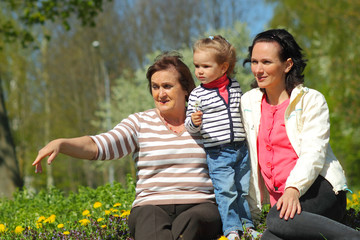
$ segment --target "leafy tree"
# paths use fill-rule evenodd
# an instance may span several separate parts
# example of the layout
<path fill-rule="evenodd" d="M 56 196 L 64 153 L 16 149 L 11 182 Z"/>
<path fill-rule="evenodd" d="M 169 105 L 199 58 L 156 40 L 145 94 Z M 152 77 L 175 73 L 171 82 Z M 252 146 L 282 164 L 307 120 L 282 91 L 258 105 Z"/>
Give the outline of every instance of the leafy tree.
<path fill-rule="evenodd" d="M 27 0 L 23 1 L 13 0 L 2 0 L 1 4 L 3 15 L 5 11 L 6 18 L 0 20 L 0 36 L 4 41 L 5 43 L 20 42 L 24 47 L 34 42 L 35 38 L 34 35 L 29 28 L 36 25 L 44 25 L 47 21 L 56 22 L 61 22 L 66 29 L 70 31 L 70 25 L 69 20 L 73 15 L 80 20 L 83 25 L 95 26 L 95 18 L 102 9 L 103 4 L 105 0 L 89 0 L 85 1 L 79 0 L 66 0 L 62 1 L 52 0 Z M 49 35 L 45 34 L 45 36 L 50 37 Z"/>
<path fill-rule="evenodd" d="M 275 2 L 277 5 L 271 24 L 272 27 L 285 27 L 291 32 L 303 47 L 308 60 L 308 64 L 305 75 L 306 84 L 311 86 L 321 91 L 325 96 L 328 102 L 330 108 L 331 126 L 331 144 L 337 157 L 340 159 L 345 168 L 350 185 L 359 187 L 360 157 L 360 92 L 357 87 L 360 80 L 358 59 L 360 58 L 360 47 L 357 40 L 359 33 L 358 27 L 360 23 L 360 2 L 356 0 L 333 0 L 319 1 L 305 0 L 300 3 L 295 0 L 271 0 L 268 2 Z"/>
<path fill-rule="evenodd" d="M 49 0 L 29 1 L 3 0 L 0 4 L 1 8 L 0 17 L 0 49 L 4 49 L 5 44 L 12 43 L 20 43 L 24 47 L 28 45 L 36 40 L 31 30 L 31 27 L 44 24 L 48 21 L 53 22 L 60 20 L 67 30 L 71 28 L 67 20 L 74 15 L 85 25 L 94 25 L 94 17 L 100 12 L 103 0 L 83 1 L 53 1 Z M 15 152 L 15 148 L 10 129 L 9 122 L 5 105 L 5 99 L 3 85 L 9 84 L 3 82 L 5 75 L 5 80 L 8 73 L 11 79 L 11 73 L 3 67 L 0 73 L 0 107 L 0 126 L 1 130 L 0 141 L 0 147 L 1 151 L 0 160 L 0 171 L 4 183 L 0 190 L 4 195 L 10 197 L 16 187 L 22 187 L 23 183 L 20 173 L 18 163 Z M 45 38 L 49 38 L 48 34 L 44 34 Z M 16 83 L 20 82 L 12 81 Z"/>

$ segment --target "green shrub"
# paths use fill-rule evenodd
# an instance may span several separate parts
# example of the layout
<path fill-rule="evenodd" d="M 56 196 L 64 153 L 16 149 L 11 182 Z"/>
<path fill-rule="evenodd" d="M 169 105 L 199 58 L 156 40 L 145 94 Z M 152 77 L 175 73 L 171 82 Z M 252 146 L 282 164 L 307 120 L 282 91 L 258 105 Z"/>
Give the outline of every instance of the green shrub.
<path fill-rule="evenodd" d="M 26 189 L 20 190 L 15 193 L 13 200 L 1 199 L 0 204 L 0 239 L 7 239 L 79 239 L 129 239 L 129 234 L 127 226 L 127 220 L 135 194 L 135 186 L 132 178 L 128 175 L 127 188 L 125 188 L 119 183 L 108 184 L 94 189 L 86 187 L 80 187 L 77 194 L 72 193 L 67 196 L 62 192 L 55 188 L 43 190 L 36 194 L 30 192 Z"/>
<path fill-rule="evenodd" d="M 59 190 L 55 188 L 41 191 L 35 194 L 30 192 L 26 189 L 20 190 L 15 193 L 13 200 L 4 199 L 0 199 L 0 239 L 101 239 L 110 239 L 131 240 L 127 223 L 127 218 L 130 212 L 131 206 L 135 196 L 135 185 L 132 178 L 128 175 L 126 187 L 124 187 L 119 183 L 107 184 L 94 189 L 87 187 L 79 187 L 77 193 L 71 193 L 67 196 Z M 360 226 L 359 200 L 360 192 L 351 195 L 347 202 L 348 206 L 347 213 L 344 221 L 347 225 L 356 229 Z M 270 206 L 266 205 L 264 207 L 260 221 L 256 223 L 256 228 L 259 232 L 263 232 L 266 228 L 265 219 Z M 245 232 L 241 239 L 251 239 L 251 235 Z M 219 239 L 227 239 L 223 237 Z"/>

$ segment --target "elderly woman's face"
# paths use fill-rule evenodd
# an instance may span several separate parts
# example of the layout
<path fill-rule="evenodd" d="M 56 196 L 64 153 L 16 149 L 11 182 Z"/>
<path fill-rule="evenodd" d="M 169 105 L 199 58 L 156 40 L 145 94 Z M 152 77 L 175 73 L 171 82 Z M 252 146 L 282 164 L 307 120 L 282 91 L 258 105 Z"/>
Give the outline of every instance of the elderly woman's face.
<path fill-rule="evenodd" d="M 160 71 L 154 73 L 151 78 L 151 86 L 152 94 L 156 107 L 161 113 L 165 114 L 184 113 L 185 109 L 185 97 L 187 93 L 182 87 L 179 81 L 180 76 L 178 72 L 173 68 L 168 69 Z"/>
<path fill-rule="evenodd" d="M 251 69 L 260 88 L 264 88 L 266 89 L 276 87 L 274 88 L 285 87 L 285 80 L 286 74 L 290 71 L 292 64 L 291 58 L 284 62 L 280 59 L 279 55 L 280 49 L 280 45 L 276 42 L 257 42 L 254 46 L 252 51 L 251 62 Z"/>

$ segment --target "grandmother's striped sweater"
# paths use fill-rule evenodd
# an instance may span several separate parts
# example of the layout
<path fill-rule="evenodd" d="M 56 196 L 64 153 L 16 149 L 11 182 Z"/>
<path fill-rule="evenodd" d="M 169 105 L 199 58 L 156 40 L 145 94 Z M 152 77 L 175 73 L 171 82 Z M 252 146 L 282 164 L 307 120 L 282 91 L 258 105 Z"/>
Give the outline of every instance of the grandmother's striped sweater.
<path fill-rule="evenodd" d="M 187 131 L 177 134 L 170 130 L 166 126 L 159 117 L 154 108 L 147 111 L 133 114 L 119 123 L 115 128 L 108 132 L 91 137 L 98 147 L 98 160 L 117 159 L 121 158 L 126 155 L 133 153 L 133 159 L 136 163 L 137 171 L 136 197 L 133 206 L 145 205 L 180 204 L 192 204 L 204 202 L 214 202 L 213 186 L 208 174 L 205 152 L 202 145 L 202 138 L 198 135 L 190 135 Z"/>

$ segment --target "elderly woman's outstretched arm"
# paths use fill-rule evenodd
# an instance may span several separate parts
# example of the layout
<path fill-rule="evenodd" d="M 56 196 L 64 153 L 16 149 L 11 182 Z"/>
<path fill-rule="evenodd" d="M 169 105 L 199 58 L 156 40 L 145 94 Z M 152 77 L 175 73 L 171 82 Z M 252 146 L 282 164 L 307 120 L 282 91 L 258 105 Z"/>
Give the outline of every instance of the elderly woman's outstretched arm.
<path fill-rule="evenodd" d="M 62 138 L 54 140 L 50 142 L 38 152 L 38 154 L 35 160 L 32 165 L 36 167 L 35 172 L 40 174 L 42 171 L 41 161 L 46 157 L 48 157 L 47 164 L 51 164 L 55 157 L 60 153 L 76 158 L 92 160 L 97 156 L 98 149 L 97 146 L 92 139 L 88 136 L 82 136 L 84 137 L 70 138 Z"/>

